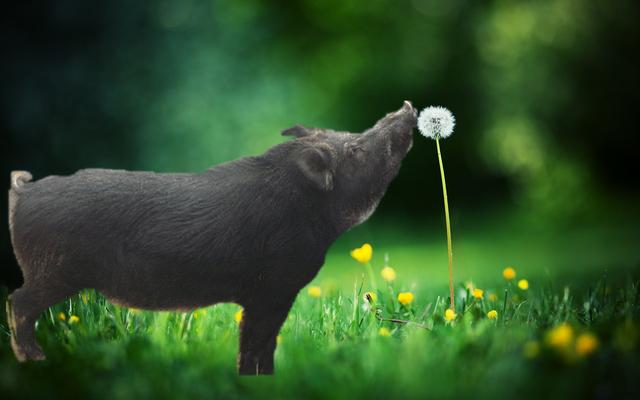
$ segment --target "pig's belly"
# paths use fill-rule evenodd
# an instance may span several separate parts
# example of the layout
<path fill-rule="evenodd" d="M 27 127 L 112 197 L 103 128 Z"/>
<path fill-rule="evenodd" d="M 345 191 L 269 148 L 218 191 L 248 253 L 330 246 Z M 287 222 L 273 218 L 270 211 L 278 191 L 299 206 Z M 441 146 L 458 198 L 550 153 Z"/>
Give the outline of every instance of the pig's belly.
<path fill-rule="evenodd" d="M 129 272 L 126 276 L 112 280 L 113 284 L 97 289 L 106 296 L 109 301 L 117 305 L 150 310 L 186 310 L 202 307 L 221 302 L 233 302 L 238 300 L 239 285 L 234 285 L 235 277 L 223 274 L 212 274 L 190 271 L 165 271 L 161 269 L 138 274 Z"/>

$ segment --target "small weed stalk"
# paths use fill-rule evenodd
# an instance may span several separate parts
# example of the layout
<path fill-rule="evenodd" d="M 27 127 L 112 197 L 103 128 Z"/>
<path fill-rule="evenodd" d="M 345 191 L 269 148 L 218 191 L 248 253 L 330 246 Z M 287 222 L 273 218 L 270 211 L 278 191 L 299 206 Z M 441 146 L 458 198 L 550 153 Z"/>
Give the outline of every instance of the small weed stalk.
<path fill-rule="evenodd" d="M 448 109 L 441 107 L 426 107 L 420 114 L 418 121 L 418 128 L 421 134 L 436 141 L 437 152 L 439 163 L 442 184 L 446 227 L 448 256 L 449 272 L 450 304 L 450 309 L 455 310 L 453 275 L 453 256 L 450 219 L 445 176 L 440 146 L 439 139 L 444 139 L 452 134 L 455 123 L 455 119 L 452 114 Z"/>
<path fill-rule="evenodd" d="M 366 266 L 366 267 L 370 282 L 371 286 L 376 293 L 378 291 L 376 280 L 371 263 L 367 261 Z"/>

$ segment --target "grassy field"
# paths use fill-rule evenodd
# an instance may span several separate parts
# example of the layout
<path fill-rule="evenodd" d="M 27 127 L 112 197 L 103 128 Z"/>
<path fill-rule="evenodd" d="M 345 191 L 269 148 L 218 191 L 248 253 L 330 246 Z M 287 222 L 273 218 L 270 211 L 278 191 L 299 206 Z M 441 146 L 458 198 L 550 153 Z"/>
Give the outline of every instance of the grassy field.
<path fill-rule="evenodd" d="M 38 336 L 48 358 L 46 362 L 18 364 L 11 353 L 4 314 L 1 319 L 0 358 L 0 398 L 222 398 L 397 398 L 472 396 L 476 398 L 551 397 L 635 397 L 639 396 L 640 322 L 637 240 L 637 228 L 629 221 L 617 221 L 610 227 L 585 225 L 547 232 L 523 232 L 518 223 L 493 223 L 488 230 L 455 230 L 457 299 L 455 320 L 444 320 L 447 292 L 446 254 L 442 232 L 399 230 L 381 221 L 351 230 L 331 250 L 324 269 L 313 283 L 300 294 L 280 334 L 275 377 L 239 377 L 235 370 L 239 307 L 229 303 L 187 313 L 157 313 L 114 307 L 93 291 L 86 291 L 50 309 L 39 321 Z M 375 302 L 367 299 L 364 293 L 374 291 L 364 266 L 349 257 L 349 250 L 367 241 L 374 245 L 372 265 L 377 287 Z M 380 275 L 386 252 L 398 278 L 387 283 Z M 513 265 L 518 275 L 513 281 L 503 278 L 503 268 Z M 412 292 L 414 300 L 403 305 L 398 300 L 399 292 Z M 518 287 L 522 277 L 528 280 L 528 290 Z M 487 317 L 490 310 L 497 311 L 497 319 Z"/>

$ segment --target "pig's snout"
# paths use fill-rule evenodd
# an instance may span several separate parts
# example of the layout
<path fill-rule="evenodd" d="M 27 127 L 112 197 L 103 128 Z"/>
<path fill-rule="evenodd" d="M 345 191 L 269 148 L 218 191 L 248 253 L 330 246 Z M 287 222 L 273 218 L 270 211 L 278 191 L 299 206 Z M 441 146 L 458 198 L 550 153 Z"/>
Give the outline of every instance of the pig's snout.
<path fill-rule="evenodd" d="M 405 100 L 402 107 L 397 111 L 390 115 L 390 121 L 391 125 L 394 125 L 395 130 L 410 134 L 412 129 L 417 125 L 417 121 L 418 113 L 409 100 Z"/>
<path fill-rule="evenodd" d="M 411 102 L 407 100 L 405 100 L 403 106 L 401 110 L 412 113 L 413 116 L 417 119 L 418 114 L 416 109 L 413 107 Z"/>
<path fill-rule="evenodd" d="M 401 159 L 408 153 L 412 146 L 412 132 L 417 124 L 417 110 L 412 106 L 411 102 L 405 100 L 402 108 L 395 113 L 396 120 L 393 127 L 389 133 L 391 155 Z"/>

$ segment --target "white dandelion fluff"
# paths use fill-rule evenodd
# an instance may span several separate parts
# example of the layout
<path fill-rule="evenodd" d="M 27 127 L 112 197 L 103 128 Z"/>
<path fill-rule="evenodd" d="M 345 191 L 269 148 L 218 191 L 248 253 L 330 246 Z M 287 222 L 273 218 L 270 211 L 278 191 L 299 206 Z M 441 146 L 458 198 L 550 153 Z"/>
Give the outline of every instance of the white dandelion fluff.
<path fill-rule="evenodd" d="M 436 106 L 433 106 L 423 109 L 418 118 L 418 128 L 422 135 L 433 139 L 446 138 L 452 134 L 455 124 L 455 119 L 452 113 L 447 108 Z"/>

